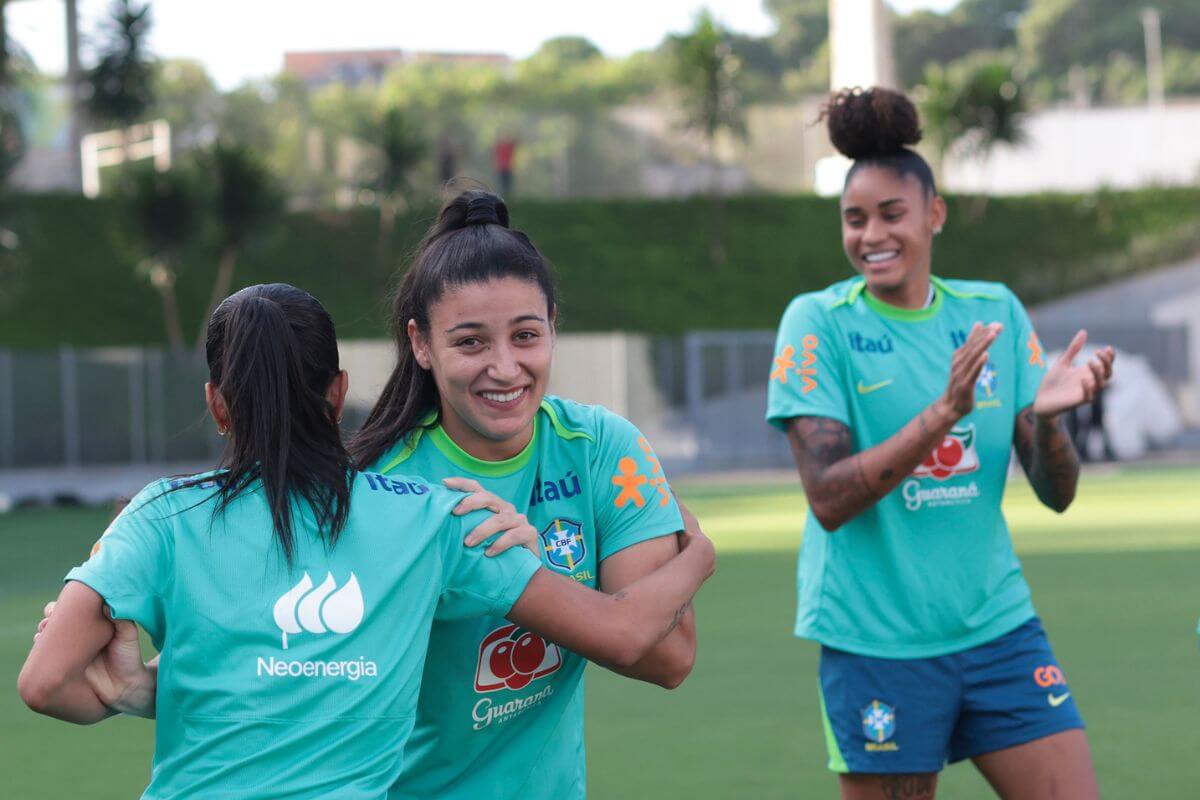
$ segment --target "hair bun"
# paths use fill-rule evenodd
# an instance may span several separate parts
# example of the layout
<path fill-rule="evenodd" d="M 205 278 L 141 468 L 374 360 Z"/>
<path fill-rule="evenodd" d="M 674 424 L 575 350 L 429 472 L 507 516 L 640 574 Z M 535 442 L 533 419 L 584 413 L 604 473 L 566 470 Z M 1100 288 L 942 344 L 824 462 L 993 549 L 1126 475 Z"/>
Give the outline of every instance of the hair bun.
<path fill-rule="evenodd" d="M 831 141 L 837 150 L 852 160 L 882 157 L 898 154 L 908 146 L 917 144 L 922 137 L 917 109 L 909 99 L 900 92 L 878 87 L 864 90 L 860 88 L 844 89 L 832 94 L 821 112 L 826 121 Z"/>
<path fill-rule="evenodd" d="M 507 210 L 498 197 L 489 193 L 480 193 L 467 201 L 464 225 L 477 225 L 496 224 L 507 227 Z M 502 208 L 504 212 L 502 219 L 501 212 Z"/>

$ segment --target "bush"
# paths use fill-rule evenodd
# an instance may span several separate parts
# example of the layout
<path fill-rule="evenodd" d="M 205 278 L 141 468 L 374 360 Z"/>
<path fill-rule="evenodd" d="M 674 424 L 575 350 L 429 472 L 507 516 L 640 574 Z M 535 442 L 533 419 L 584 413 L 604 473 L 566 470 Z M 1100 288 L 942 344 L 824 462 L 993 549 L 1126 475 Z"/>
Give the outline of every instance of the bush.
<path fill-rule="evenodd" d="M 708 256 L 710 206 L 705 197 L 685 200 L 517 201 L 511 217 L 556 265 L 561 287 L 561 326 L 564 331 L 624 330 L 670 334 L 692 329 L 771 329 L 792 295 L 827 285 L 851 274 L 840 245 L 836 200 L 805 196 L 749 196 L 728 199 L 727 266 L 714 268 Z M 983 221 L 971 222 L 961 210 L 972 198 L 950 197 L 951 219 L 935 245 L 934 269 L 941 276 L 1005 281 L 1030 305 L 1200 251 L 1199 189 L 1155 189 L 1136 192 L 994 198 Z M 0 345 L 28 348 L 60 345 L 163 344 L 160 305 L 150 285 L 136 275 L 134 259 L 121 245 L 119 211 L 113 201 L 61 195 L 29 195 L 16 201 L 10 224 L 20 237 L 21 250 L 0 279 Z M 343 338 L 385 337 L 389 294 L 397 273 L 376 266 L 377 213 L 292 213 L 247 246 L 238 267 L 234 287 L 283 280 L 308 289 L 328 307 Z M 197 331 L 216 268 L 217 242 L 202 240 L 183 253 L 178 293 L 184 332 Z M 398 219 L 389 264 L 401 265 L 435 212 L 424 207 Z"/>

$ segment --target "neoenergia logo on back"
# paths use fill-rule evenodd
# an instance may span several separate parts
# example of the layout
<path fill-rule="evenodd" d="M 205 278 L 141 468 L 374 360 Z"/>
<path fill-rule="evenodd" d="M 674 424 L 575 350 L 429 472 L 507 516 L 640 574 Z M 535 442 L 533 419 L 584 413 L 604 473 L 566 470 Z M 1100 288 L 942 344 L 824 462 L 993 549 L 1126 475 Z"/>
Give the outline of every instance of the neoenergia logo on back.
<path fill-rule="evenodd" d="M 273 610 L 274 622 L 281 632 L 281 644 L 283 651 L 289 648 L 289 635 L 310 634 L 349 634 L 360 626 L 365 614 L 364 600 L 358 580 L 353 571 L 340 589 L 331 572 L 316 588 L 306 571 L 300 581 L 277 600 Z M 375 677 L 378 673 L 377 663 L 362 657 L 350 660 L 323 661 L 282 660 L 271 656 L 257 659 L 257 675 L 274 677 L 345 678 L 353 681 L 363 677 Z"/>

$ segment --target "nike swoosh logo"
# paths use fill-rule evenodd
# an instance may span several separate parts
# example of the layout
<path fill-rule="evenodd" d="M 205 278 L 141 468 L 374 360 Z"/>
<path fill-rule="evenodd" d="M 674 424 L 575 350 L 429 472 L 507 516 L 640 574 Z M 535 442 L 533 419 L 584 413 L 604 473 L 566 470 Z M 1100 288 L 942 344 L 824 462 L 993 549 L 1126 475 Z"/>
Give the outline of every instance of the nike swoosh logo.
<path fill-rule="evenodd" d="M 1047 696 L 1050 706 L 1057 707 L 1061 705 L 1070 697 L 1070 693 L 1068 692 L 1060 696 L 1049 694 Z"/>
<path fill-rule="evenodd" d="M 894 382 L 894 379 L 889 379 L 870 385 L 865 385 L 860 379 L 858 382 L 856 387 L 859 394 L 865 395 L 886 387 Z"/>

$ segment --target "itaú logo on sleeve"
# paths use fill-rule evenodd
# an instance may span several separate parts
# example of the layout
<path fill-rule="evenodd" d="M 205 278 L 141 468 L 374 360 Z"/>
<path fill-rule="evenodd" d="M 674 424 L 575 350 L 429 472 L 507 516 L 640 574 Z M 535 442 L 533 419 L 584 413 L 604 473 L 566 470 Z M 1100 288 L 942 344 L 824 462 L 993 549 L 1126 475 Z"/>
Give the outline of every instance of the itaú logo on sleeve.
<path fill-rule="evenodd" d="M 354 572 L 340 589 L 331 572 L 317 587 L 305 572 L 302 579 L 276 601 L 273 612 L 274 620 L 281 632 L 282 649 L 287 651 L 289 634 L 348 634 L 359 626 L 364 616 L 364 602 L 359 584 Z M 364 676 L 370 678 L 378 676 L 378 664 L 361 656 L 350 660 L 289 660 L 271 657 L 257 659 L 257 675 L 284 678 L 340 678 L 356 681 Z"/>

